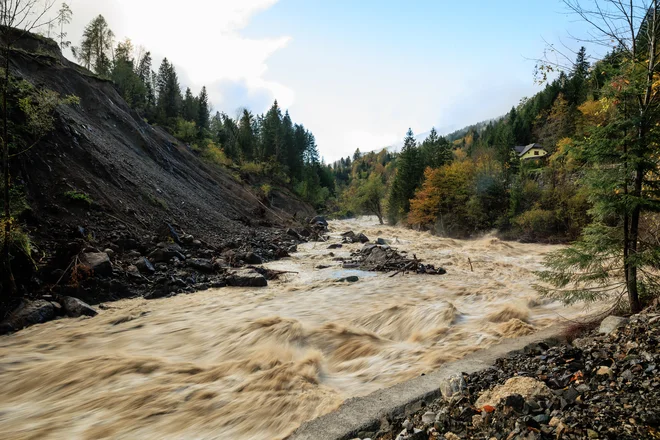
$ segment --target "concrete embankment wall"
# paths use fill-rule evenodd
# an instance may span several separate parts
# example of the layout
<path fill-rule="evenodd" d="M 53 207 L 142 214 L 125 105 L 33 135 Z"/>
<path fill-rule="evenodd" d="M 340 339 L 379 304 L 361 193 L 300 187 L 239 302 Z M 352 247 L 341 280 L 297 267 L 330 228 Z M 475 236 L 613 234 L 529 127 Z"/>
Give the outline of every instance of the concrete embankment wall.
<path fill-rule="evenodd" d="M 441 396 L 440 385 L 442 380 L 459 373 L 473 373 L 491 367 L 498 358 L 505 357 L 510 353 L 524 349 L 526 346 L 544 341 L 559 342 L 563 337 L 565 326 L 556 325 L 552 327 L 524 337 L 506 340 L 499 344 L 471 354 L 460 360 L 446 364 L 436 371 L 376 392 L 363 397 L 347 399 L 336 411 L 305 423 L 290 436 L 288 440 L 348 440 L 358 437 L 363 438 L 371 436 L 387 426 L 390 420 L 401 418 L 420 409 L 427 404 Z"/>

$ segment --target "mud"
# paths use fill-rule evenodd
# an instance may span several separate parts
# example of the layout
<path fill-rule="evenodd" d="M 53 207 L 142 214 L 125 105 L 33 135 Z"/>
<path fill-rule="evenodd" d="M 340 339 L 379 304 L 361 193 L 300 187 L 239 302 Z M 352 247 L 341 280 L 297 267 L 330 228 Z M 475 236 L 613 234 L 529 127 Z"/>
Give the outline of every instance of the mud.
<path fill-rule="evenodd" d="M 553 246 L 504 242 L 491 237 L 470 241 L 445 239 L 414 231 L 376 225 L 373 218 L 330 223 L 332 242 L 339 242 L 342 231 L 362 231 L 373 240 L 381 236 L 398 249 L 447 270 L 447 275 L 398 275 L 391 279 L 385 274 L 342 269 L 333 258 L 348 256 L 363 245 L 353 244 L 329 252 L 327 243 L 304 243 L 292 258 L 266 264 L 270 269 L 296 271 L 262 289 L 220 289 L 150 301 L 139 299 L 108 303 L 97 317 L 60 320 L 38 325 L 0 340 L 0 432 L 9 439 L 188 438 L 277 439 L 285 437 L 304 421 L 334 410 L 346 398 L 363 395 L 430 371 L 443 364 L 507 338 L 528 334 L 564 319 L 585 313 L 581 306 L 570 308 L 538 298 L 531 285 L 544 255 Z M 357 283 L 337 283 L 338 279 L 353 275 L 360 277 Z"/>

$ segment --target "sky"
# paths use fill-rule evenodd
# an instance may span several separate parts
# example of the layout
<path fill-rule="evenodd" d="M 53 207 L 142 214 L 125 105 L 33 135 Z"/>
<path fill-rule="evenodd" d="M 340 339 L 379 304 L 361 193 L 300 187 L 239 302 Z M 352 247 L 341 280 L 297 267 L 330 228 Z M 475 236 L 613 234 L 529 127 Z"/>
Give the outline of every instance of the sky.
<path fill-rule="evenodd" d="M 183 88 L 190 87 L 195 94 L 206 84 L 214 110 L 234 116 L 244 107 L 261 114 L 277 99 L 281 107 L 289 110 L 292 119 L 314 133 L 321 154 L 328 163 L 351 154 L 357 149 L 369 151 L 400 143 L 409 127 L 416 133 L 424 133 L 435 127 L 442 135 L 480 121 L 503 115 L 521 100 L 541 90 L 533 78 L 535 59 L 542 57 L 547 42 L 576 48 L 580 45 L 569 37 L 582 35 L 585 31 L 575 16 L 570 15 L 560 0 L 313 0 L 74 0 L 69 1 L 74 14 L 67 33 L 74 45 L 79 43 L 84 26 L 98 14 L 103 14 L 119 41 L 127 37 L 153 53 L 155 71 L 164 56 L 175 65 Z"/>

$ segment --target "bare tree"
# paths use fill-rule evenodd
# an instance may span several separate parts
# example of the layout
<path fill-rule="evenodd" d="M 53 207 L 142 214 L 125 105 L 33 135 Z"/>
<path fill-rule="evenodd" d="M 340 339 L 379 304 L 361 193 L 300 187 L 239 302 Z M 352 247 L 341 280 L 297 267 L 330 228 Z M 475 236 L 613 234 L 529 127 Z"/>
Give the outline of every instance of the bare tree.
<path fill-rule="evenodd" d="M 5 277 L 3 284 L 3 289 L 8 289 L 11 295 L 17 291 L 11 268 L 10 259 L 10 240 L 12 229 L 12 221 L 10 209 L 10 192 L 9 151 L 10 147 L 8 122 L 10 118 L 8 104 L 8 97 L 10 82 L 10 60 L 16 44 L 30 32 L 34 32 L 48 27 L 56 20 L 50 16 L 50 12 L 56 0 L 0 0 L 0 32 L 4 70 L 1 81 L 2 103 L 3 114 L 2 119 L 2 164 L 4 207 L 3 219 L 4 229 L 2 256 L 3 273 Z"/>

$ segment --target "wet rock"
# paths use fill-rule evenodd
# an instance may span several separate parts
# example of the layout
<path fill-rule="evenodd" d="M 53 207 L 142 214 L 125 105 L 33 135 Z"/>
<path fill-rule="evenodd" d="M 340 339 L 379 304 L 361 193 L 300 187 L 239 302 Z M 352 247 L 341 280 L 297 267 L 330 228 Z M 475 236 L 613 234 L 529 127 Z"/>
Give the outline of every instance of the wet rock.
<path fill-rule="evenodd" d="M 343 245 L 341 244 L 336 243 L 334 244 L 329 245 L 327 249 L 338 249 L 343 247 Z"/>
<path fill-rule="evenodd" d="M 155 273 L 156 271 L 155 267 L 152 264 L 147 258 L 143 257 L 141 257 L 136 261 L 134 265 L 138 270 L 140 272 L 144 274 L 151 275 Z"/>
<path fill-rule="evenodd" d="M 462 394 L 467 388 L 465 380 L 461 374 L 456 374 L 442 380 L 440 384 L 440 390 L 443 398 L 447 400 L 453 397 L 453 396 Z"/>
<path fill-rule="evenodd" d="M 228 276 L 226 281 L 228 286 L 241 287 L 263 287 L 267 286 L 267 279 L 261 274 L 253 270 L 249 269 L 242 269 L 244 270 L 239 270 L 232 273 Z"/>
<path fill-rule="evenodd" d="M 349 276 L 347 277 L 341 278 L 336 281 L 339 282 L 344 282 L 353 283 L 358 281 L 360 277 L 356 276 Z"/>
<path fill-rule="evenodd" d="M 49 301 L 40 299 L 35 301 L 23 299 L 19 305 L 9 316 L 9 317 L 0 323 L 0 334 L 5 334 L 13 331 L 17 331 L 32 325 L 46 322 L 56 317 L 56 311 L 54 305 Z"/>
<path fill-rule="evenodd" d="M 425 423 L 430 424 L 434 422 L 436 417 L 436 413 L 431 411 L 427 411 L 422 417 L 422 422 Z"/>
<path fill-rule="evenodd" d="M 376 243 L 378 245 L 389 245 L 390 243 L 389 241 L 382 238 L 377 238 Z"/>
<path fill-rule="evenodd" d="M 364 244 L 364 243 L 368 243 L 370 241 L 368 237 L 365 234 L 361 233 L 356 237 L 356 241 L 357 241 Z"/>
<path fill-rule="evenodd" d="M 92 317 L 97 315 L 99 313 L 97 311 L 86 303 L 77 298 L 66 296 L 59 296 L 58 300 L 67 316 L 72 317 L 88 316 Z"/>
<path fill-rule="evenodd" d="M 195 239 L 193 238 L 195 237 L 189 234 L 183 234 L 185 235 L 181 236 L 181 242 L 186 245 L 191 245 Z"/>
<path fill-rule="evenodd" d="M 192 258 L 187 261 L 188 266 L 201 272 L 208 273 L 214 273 L 214 267 L 212 261 L 207 259 L 196 258 Z"/>
<path fill-rule="evenodd" d="M 600 325 L 599 329 L 599 333 L 604 334 L 609 334 L 621 327 L 625 325 L 629 320 L 626 318 L 614 316 L 609 316 L 603 320 Z"/>
<path fill-rule="evenodd" d="M 316 216 L 310 220 L 310 224 L 313 225 L 319 225 L 325 227 L 329 226 L 328 225 L 327 220 L 322 216 Z"/>
<path fill-rule="evenodd" d="M 103 276 L 103 277 L 112 275 L 112 265 L 109 257 L 107 253 L 103 252 L 86 252 L 88 253 L 83 253 L 80 259 L 82 263 L 90 267 L 93 272 L 94 276 Z"/>
<path fill-rule="evenodd" d="M 104 250 L 104 251 L 108 256 L 110 259 L 114 258 L 115 254 L 115 251 L 112 249 L 108 248 Z"/>

